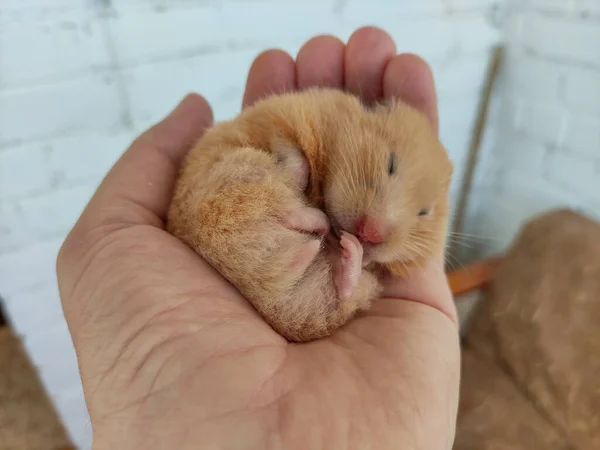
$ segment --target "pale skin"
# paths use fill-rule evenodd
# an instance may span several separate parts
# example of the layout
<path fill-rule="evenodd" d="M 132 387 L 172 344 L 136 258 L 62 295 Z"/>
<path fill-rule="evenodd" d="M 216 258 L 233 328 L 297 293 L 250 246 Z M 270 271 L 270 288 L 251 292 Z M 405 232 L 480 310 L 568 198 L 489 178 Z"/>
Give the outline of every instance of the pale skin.
<path fill-rule="evenodd" d="M 94 435 L 94 449 L 381 449 L 449 449 L 453 443 L 458 399 L 460 356 L 456 312 L 443 270 L 443 255 L 407 280 L 387 280 L 384 298 L 377 300 L 367 314 L 351 321 L 330 337 L 305 344 L 290 344 L 273 331 L 231 285 L 181 242 L 163 230 L 177 168 L 189 147 L 213 121 L 210 107 L 200 95 L 188 95 L 169 116 L 138 138 L 110 171 L 62 246 L 57 266 L 63 308 L 75 344 Z M 361 28 L 345 44 L 332 36 L 318 36 L 305 43 L 295 61 L 283 51 L 271 50 L 257 56 L 248 76 L 244 106 L 271 93 L 317 85 L 339 87 L 357 93 L 367 102 L 396 95 L 425 112 L 437 130 L 437 108 L 433 79 L 427 65 L 417 56 L 396 53 L 395 44 L 387 34 L 377 28 Z"/>

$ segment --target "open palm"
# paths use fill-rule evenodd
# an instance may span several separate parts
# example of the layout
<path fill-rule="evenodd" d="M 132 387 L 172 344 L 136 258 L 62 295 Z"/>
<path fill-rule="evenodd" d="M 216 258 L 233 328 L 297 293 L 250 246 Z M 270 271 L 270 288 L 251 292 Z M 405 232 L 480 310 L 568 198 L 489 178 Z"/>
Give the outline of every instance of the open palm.
<path fill-rule="evenodd" d="M 450 449 L 454 435 L 459 377 L 458 337 L 455 312 L 443 272 L 442 257 L 409 281 L 389 281 L 385 298 L 377 301 L 368 313 L 356 318 L 329 338 L 303 344 L 290 344 L 274 332 L 260 317 L 247 301 L 192 250 L 164 231 L 164 220 L 179 161 L 212 120 L 210 107 L 200 96 L 189 95 L 170 116 L 137 139 L 107 176 L 62 247 L 58 263 L 59 284 L 65 313 L 75 343 L 94 434 L 94 448 L 261 449 Z M 248 77 L 245 105 L 266 94 L 315 85 L 337 86 L 360 94 L 368 102 L 396 94 L 425 112 L 437 128 L 436 102 L 432 78 L 426 64 L 413 55 L 396 55 L 393 41 L 379 29 L 366 28 L 356 31 L 346 46 L 334 37 L 320 36 L 306 43 L 295 61 L 282 51 L 268 51 L 257 57 Z"/>

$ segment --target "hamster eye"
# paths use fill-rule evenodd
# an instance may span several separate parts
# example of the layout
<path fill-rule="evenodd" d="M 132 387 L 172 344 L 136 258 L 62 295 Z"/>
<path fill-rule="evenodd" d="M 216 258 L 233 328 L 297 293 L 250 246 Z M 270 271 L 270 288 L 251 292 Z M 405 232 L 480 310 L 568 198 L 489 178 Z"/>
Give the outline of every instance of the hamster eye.
<path fill-rule="evenodd" d="M 396 172 L 397 168 L 397 157 L 396 155 L 393 151 L 390 155 L 388 166 L 388 175 L 392 175 Z"/>
<path fill-rule="evenodd" d="M 429 214 L 430 213 L 430 209 L 424 208 L 419 211 L 418 216 L 425 216 Z"/>

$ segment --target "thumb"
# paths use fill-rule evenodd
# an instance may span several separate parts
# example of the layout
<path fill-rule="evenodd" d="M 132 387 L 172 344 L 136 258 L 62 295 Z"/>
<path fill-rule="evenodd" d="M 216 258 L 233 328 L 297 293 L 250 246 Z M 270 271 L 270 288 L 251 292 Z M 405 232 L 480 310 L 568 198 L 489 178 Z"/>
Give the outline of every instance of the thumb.
<path fill-rule="evenodd" d="M 444 259 L 442 254 L 439 257 L 432 261 L 426 266 L 422 268 L 416 269 L 412 272 L 409 278 L 400 279 L 387 274 L 384 279 L 384 288 L 383 297 L 405 301 L 410 301 L 426 305 L 439 311 L 446 316 L 458 327 L 458 320 L 457 311 L 444 268 Z"/>

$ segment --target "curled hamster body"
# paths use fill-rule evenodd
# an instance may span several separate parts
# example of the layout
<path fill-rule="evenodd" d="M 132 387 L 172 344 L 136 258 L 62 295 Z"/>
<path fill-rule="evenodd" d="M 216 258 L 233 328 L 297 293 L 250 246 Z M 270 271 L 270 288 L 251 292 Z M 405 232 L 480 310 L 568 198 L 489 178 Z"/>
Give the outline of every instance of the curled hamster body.
<path fill-rule="evenodd" d="M 177 182 L 167 222 L 167 230 L 185 242 L 210 263 L 241 291 L 275 330 L 291 341 L 304 341 L 327 336 L 345 323 L 360 309 L 366 309 L 382 290 L 378 276 L 383 269 L 403 277 L 411 267 L 422 265 L 444 248 L 448 215 L 448 192 L 453 166 L 426 118 L 403 102 L 395 101 L 367 108 L 353 95 L 330 89 L 313 89 L 270 97 L 245 110 L 234 119 L 214 125 L 193 148 L 185 161 Z"/>

